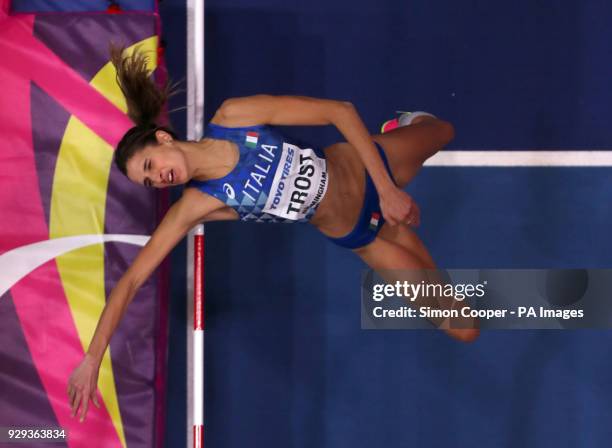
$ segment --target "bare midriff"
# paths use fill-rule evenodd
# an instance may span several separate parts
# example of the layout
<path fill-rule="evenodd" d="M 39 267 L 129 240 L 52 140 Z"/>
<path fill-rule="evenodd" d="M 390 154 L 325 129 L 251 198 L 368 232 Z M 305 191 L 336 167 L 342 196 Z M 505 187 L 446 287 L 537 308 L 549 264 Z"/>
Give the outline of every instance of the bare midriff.
<path fill-rule="evenodd" d="M 365 188 L 365 171 L 363 165 L 356 152 L 349 143 L 339 143 L 328 147 L 324 150 L 327 163 L 328 183 L 327 191 L 310 222 L 314 226 L 325 235 L 334 238 L 341 237 L 349 233 L 353 228 L 358 218 L 362 206 Z"/>

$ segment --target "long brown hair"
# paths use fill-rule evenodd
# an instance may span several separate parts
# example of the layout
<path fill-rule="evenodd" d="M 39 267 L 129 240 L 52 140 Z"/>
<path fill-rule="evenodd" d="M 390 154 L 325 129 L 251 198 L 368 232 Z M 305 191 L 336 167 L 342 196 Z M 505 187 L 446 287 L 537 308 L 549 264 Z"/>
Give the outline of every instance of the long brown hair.
<path fill-rule="evenodd" d="M 159 126 L 157 122 L 167 101 L 174 92 L 173 86 L 167 82 L 161 86 L 153 80 L 147 67 L 148 61 L 148 56 L 137 48 L 128 56 L 124 56 L 125 47 L 111 44 L 110 49 L 110 59 L 116 70 L 116 80 L 127 101 L 128 115 L 135 125 L 122 138 L 118 144 L 115 153 L 115 163 L 119 170 L 127 176 L 127 161 L 138 151 L 148 145 L 158 143 L 155 134 L 157 130 L 163 130 L 171 134 L 173 138 L 177 138 L 173 131 L 165 126 Z"/>

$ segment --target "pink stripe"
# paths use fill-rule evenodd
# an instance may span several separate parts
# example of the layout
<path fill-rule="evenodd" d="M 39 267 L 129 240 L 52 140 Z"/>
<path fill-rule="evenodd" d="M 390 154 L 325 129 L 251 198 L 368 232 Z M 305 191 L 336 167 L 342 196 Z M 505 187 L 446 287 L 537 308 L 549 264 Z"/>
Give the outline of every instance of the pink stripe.
<path fill-rule="evenodd" d="M 43 44 L 31 34 L 28 28 L 28 22 L 32 21 L 23 19 L 31 16 L 21 16 L 17 18 L 9 18 L 0 33 L 0 52 L 5 60 L 11 61 L 6 68 L 21 77 L 29 78 L 51 96 L 69 112 L 74 115 L 93 131 L 114 148 L 123 135 L 133 124 L 126 115 L 95 90 L 89 86 L 88 81 L 84 79 Z"/>
<path fill-rule="evenodd" d="M 70 408 L 66 391 L 69 375 L 83 358 L 83 351 L 64 292 L 54 260 L 42 266 L 13 287 L 10 292 L 35 366 L 57 420 L 49 423 L 58 425 L 68 430 L 70 435 L 68 447 L 89 447 L 94 439 L 97 446 L 121 447 L 120 440 L 101 398 L 98 394 L 102 409 L 90 407 L 86 421 L 80 424 L 70 416 Z M 33 16 L 20 16 L 19 20 L 8 18 L 0 31 L 0 60 L 12 62 L 0 65 L 0 82 L 5 93 L 0 98 L 0 131 L 3 136 L 0 170 L 3 185 L 0 189 L 0 208 L 2 212 L 0 223 L 0 254 L 19 246 L 47 239 L 49 235 L 39 192 L 33 151 L 30 100 L 30 76 L 32 68 L 25 64 L 19 50 L 30 52 L 26 45 L 36 40 L 32 38 Z M 54 72 L 57 77 L 60 72 L 55 71 L 46 75 L 37 75 L 37 79 L 47 82 Z M 35 50 L 28 58 L 42 57 Z M 18 69 L 25 68 L 31 70 L 21 74 Z M 82 88 L 73 89 L 82 93 Z M 39 291 L 45 291 L 43 297 Z M 15 63 L 11 68 L 6 67 Z"/>

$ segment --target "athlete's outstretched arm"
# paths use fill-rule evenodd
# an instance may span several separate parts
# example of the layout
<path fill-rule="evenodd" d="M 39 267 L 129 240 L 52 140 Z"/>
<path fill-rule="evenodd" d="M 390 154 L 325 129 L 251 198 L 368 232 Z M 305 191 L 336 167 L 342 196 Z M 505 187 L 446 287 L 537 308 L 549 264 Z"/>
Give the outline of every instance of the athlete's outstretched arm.
<path fill-rule="evenodd" d="M 219 108 L 211 122 L 228 127 L 248 126 L 260 124 L 285 125 L 334 125 L 356 150 L 375 185 L 380 198 L 381 209 L 386 220 L 393 225 L 403 221 L 410 223 L 413 218 L 418 222 L 418 209 L 409 196 L 404 192 L 396 187 L 389 175 L 370 135 L 354 106 L 349 102 L 294 96 L 255 95 L 248 97 L 227 99 Z"/>
<path fill-rule="evenodd" d="M 186 189 L 182 198 L 170 208 L 150 239 L 115 286 L 110 294 L 99 320 L 91 342 L 83 360 L 70 377 L 67 391 L 69 396 L 73 417 L 78 411 L 80 405 L 81 421 L 85 418 L 90 398 L 99 407 L 96 394 L 99 367 L 109 342 L 127 307 L 141 286 L 171 250 L 191 228 L 224 205 L 219 201 L 192 189 Z"/>

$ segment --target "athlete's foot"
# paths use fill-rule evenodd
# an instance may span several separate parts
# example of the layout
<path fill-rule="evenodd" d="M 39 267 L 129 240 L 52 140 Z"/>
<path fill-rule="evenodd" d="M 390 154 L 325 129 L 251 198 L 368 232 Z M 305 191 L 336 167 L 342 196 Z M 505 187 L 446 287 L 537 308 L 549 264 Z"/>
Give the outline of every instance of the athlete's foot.
<path fill-rule="evenodd" d="M 446 334 L 455 339 L 466 343 L 475 341 L 480 336 L 480 330 L 479 328 L 480 322 L 478 318 L 448 318 L 438 324 L 438 328 L 446 332 Z M 453 322 L 456 327 L 459 323 L 464 328 L 452 328 Z"/>
<path fill-rule="evenodd" d="M 428 121 L 437 120 L 437 118 L 433 116 L 429 115 L 421 115 L 416 117 L 411 121 L 410 125 L 415 125 L 425 121 Z"/>
<path fill-rule="evenodd" d="M 387 121 L 381 126 L 381 133 L 385 133 L 402 126 L 408 126 L 413 124 L 417 124 L 422 121 L 436 118 L 435 116 L 427 112 L 419 111 L 413 112 L 395 111 L 399 115 L 395 118 Z"/>
<path fill-rule="evenodd" d="M 475 341 L 479 337 L 480 333 L 480 329 L 449 329 L 445 330 L 448 335 L 457 340 L 468 343 Z"/>

